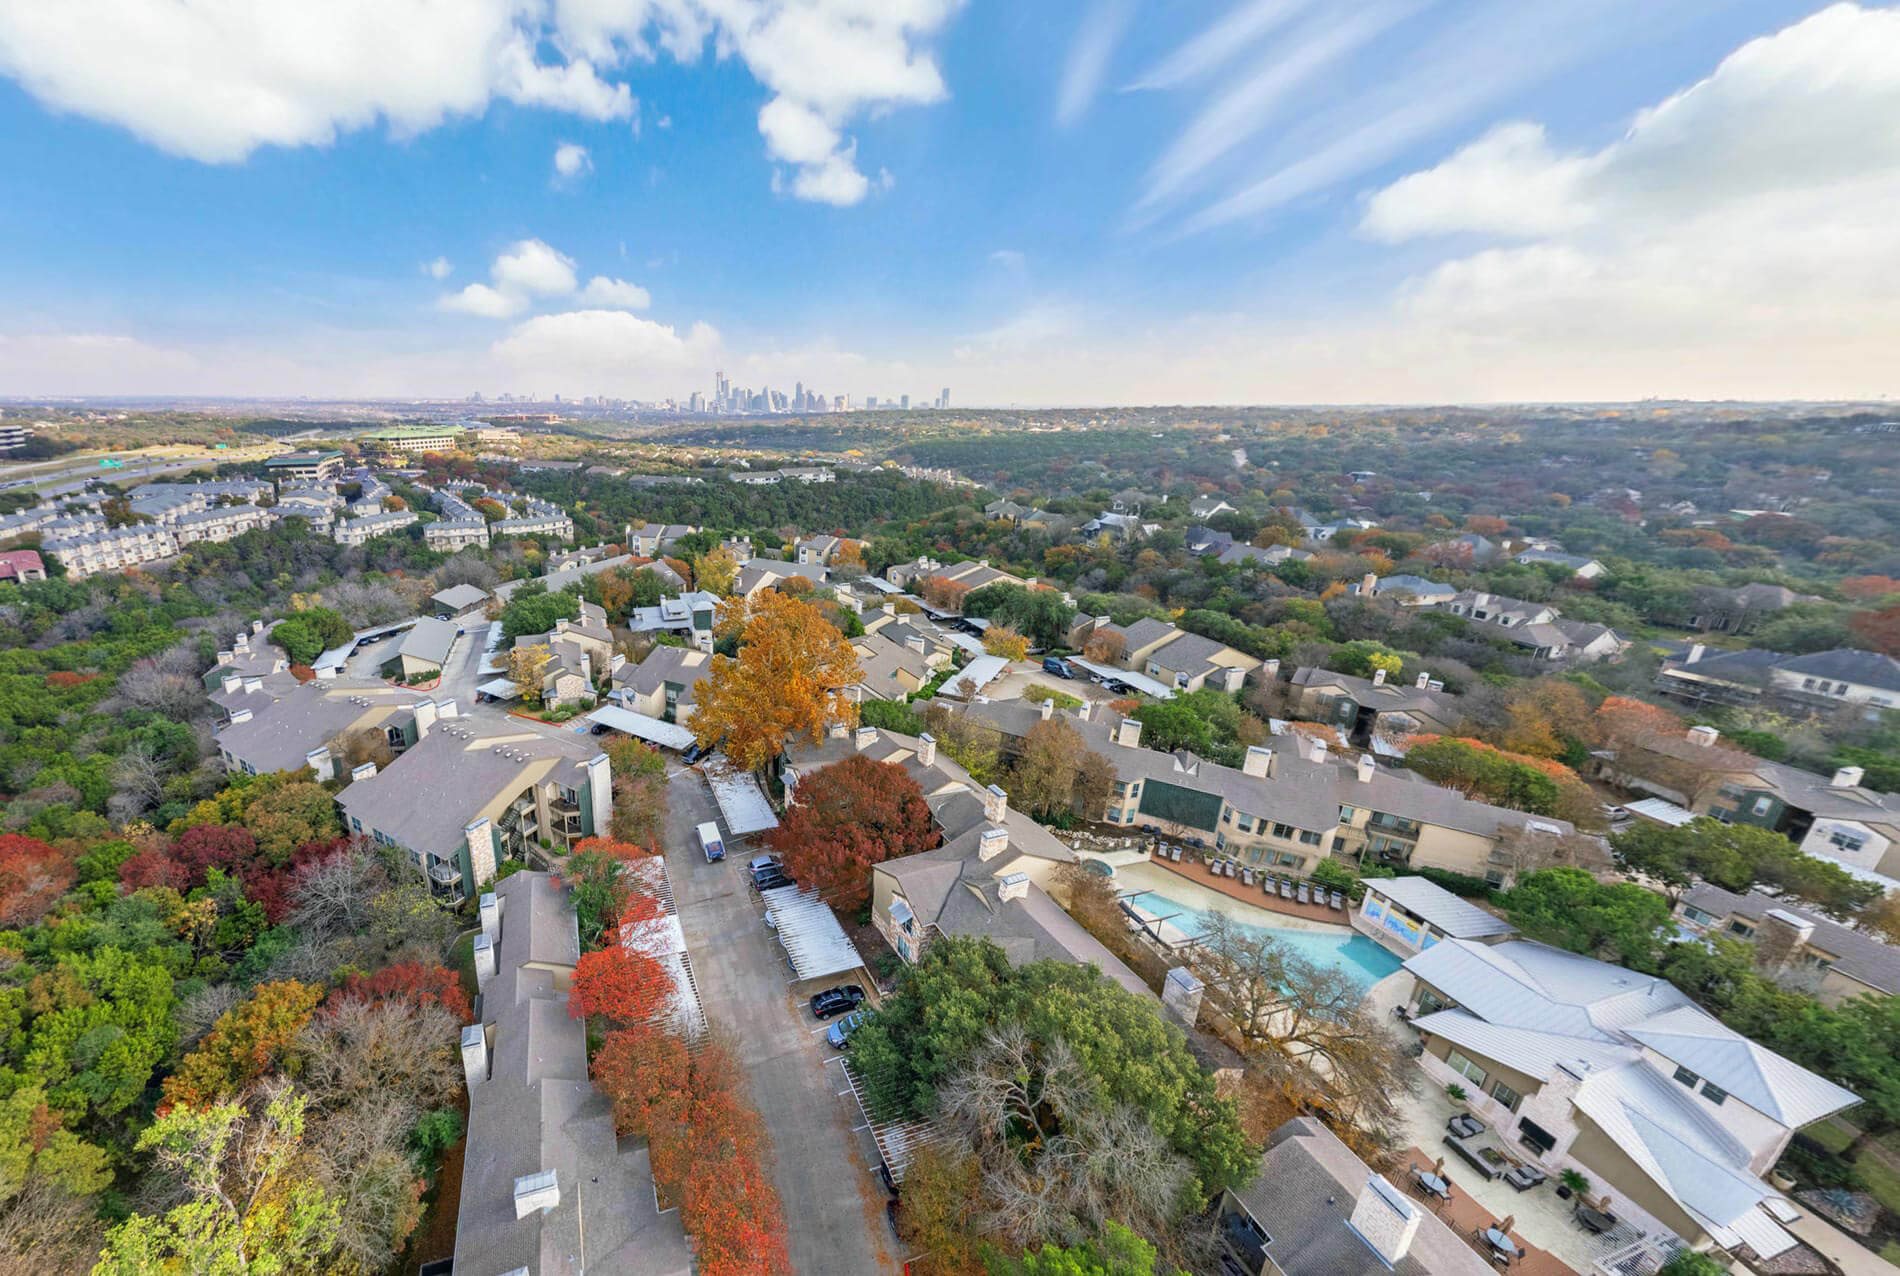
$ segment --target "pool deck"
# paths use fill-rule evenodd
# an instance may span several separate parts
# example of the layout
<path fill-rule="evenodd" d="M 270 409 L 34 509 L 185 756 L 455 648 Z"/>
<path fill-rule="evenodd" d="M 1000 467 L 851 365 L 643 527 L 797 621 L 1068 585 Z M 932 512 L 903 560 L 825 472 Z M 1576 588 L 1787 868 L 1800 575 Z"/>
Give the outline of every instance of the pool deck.
<path fill-rule="evenodd" d="M 1241 879 L 1214 875 L 1205 865 L 1152 858 L 1147 863 L 1176 877 L 1191 882 L 1205 890 L 1280 916 L 1284 918 L 1350 929 L 1350 909 L 1334 910 L 1323 905 L 1303 904 L 1264 892 L 1258 881 L 1251 887 L 1245 886 Z M 1118 876 L 1126 872 L 1125 868 L 1118 871 Z"/>

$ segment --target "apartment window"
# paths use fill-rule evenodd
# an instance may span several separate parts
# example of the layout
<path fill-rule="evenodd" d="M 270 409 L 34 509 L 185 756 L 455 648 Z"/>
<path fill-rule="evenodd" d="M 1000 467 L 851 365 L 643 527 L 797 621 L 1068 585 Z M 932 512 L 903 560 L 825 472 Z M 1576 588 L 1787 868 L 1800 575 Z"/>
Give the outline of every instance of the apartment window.
<path fill-rule="evenodd" d="M 1488 1078 L 1488 1073 L 1456 1049 L 1448 1051 L 1446 1062 L 1449 1067 L 1467 1078 L 1478 1088 L 1482 1090 Z"/>
<path fill-rule="evenodd" d="M 1813 691 L 1816 687 L 1816 679 L 1809 677 L 1803 680 L 1802 686 L 1804 690 Z"/>
<path fill-rule="evenodd" d="M 1110 806 L 1106 813 L 1106 817 L 1107 822 L 1116 823 L 1120 823 L 1121 819 L 1121 815 L 1119 809 Z"/>
<path fill-rule="evenodd" d="M 1239 831 L 1245 833 L 1249 833 L 1253 831 L 1254 827 L 1254 819 L 1251 815 L 1239 814 L 1236 822 L 1236 826 Z"/>
<path fill-rule="evenodd" d="M 1765 816 L 1770 812 L 1773 802 L 1771 797 L 1765 795 L 1756 797 L 1752 808 L 1753 814 L 1757 816 Z"/>
<path fill-rule="evenodd" d="M 1700 1080 L 1699 1075 L 1684 1067 L 1678 1066 L 1673 1074 L 1674 1080 L 1693 1090 Z"/>
<path fill-rule="evenodd" d="M 577 791 L 563 785 L 559 790 L 561 799 L 570 804 L 577 805 Z"/>
<path fill-rule="evenodd" d="M 1217 850 L 1225 851 L 1226 847 L 1226 841 L 1224 833 L 1217 832 L 1215 844 Z"/>
<path fill-rule="evenodd" d="M 1730 922 L 1727 929 L 1732 934 L 1738 937 L 1747 938 L 1752 937 L 1754 933 L 1753 928 L 1743 921 L 1737 919 Z"/>
<path fill-rule="evenodd" d="M 1290 840 L 1294 835 L 1294 829 L 1288 824 L 1276 822 L 1272 827 L 1273 837 Z"/>
<path fill-rule="evenodd" d="M 1505 874 L 1499 869 L 1489 869 L 1485 875 L 1485 880 L 1488 886 L 1494 889 L 1503 889 L 1506 884 Z"/>
<path fill-rule="evenodd" d="M 1221 823 L 1231 825 L 1234 819 L 1234 813 L 1231 808 L 1227 808 L 1222 811 Z"/>
<path fill-rule="evenodd" d="M 1522 1095 L 1501 1081 L 1493 1081 L 1490 1093 L 1499 1102 L 1513 1112 L 1517 1112 L 1522 1101 Z"/>
<path fill-rule="evenodd" d="M 1715 916 L 1695 907 L 1685 905 L 1683 911 L 1685 920 L 1689 921 L 1695 924 L 1704 926 L 1714 923 L 1719 919 Z"/>
<path fill-rule="evenodd" d="M 1301 830 L 1298 836 L 1300 842 L 1305 845 L 1316 846 L 1320 845 L 1322 841 L 1322 835 L 1316 832 Z"/>
<path fill-rule="evenodd" d="M 1728 1092 L 1713 1084 L 1705 1082 L 1701 1091 L 1703 1097 L 1716 1106 L 1720 1106 L 1728 1096 Z"/>
<path fill-rule="evenodd" d="M 1339 809 L 1339 823 L 1344 824 L 1350 824 L 1355 817 L 1357 812 L 1354 807 L 1347 805 L 1341 805 Z"/>
<path fill-rule="evenodd" d="M 1830 844 L 1839 849 L 1852 852 L 1857 852 L 1865 848 L 1867 837 L 1863 834 L 1844 829 L 1834 829 L 1829 836 Z"/>

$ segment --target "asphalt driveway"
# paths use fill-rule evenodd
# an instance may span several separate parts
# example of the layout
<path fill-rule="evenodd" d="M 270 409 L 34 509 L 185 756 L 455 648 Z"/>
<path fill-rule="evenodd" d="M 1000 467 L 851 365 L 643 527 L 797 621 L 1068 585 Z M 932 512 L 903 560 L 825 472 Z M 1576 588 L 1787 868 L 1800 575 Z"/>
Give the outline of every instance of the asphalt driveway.
<path fill-rule="evenodd" d="M 776 1158 L 774 1177 L 785 1213 L 794 1269 L 809 1276 L 869 1276 L 898 1271 L 897 1243 L 886 1222 L 873 1145 L 850 1096 L 833 1053 L 803 999 L 794 999 L 790 969 L 748 884 L 746 863 L 757 850 L 729 843 L 726 861 L 708 865 L 697 847 L 695 825 L 718 817 L 711 795 L 697 772 L 681 769 L 670 780 L 666 856 L 668 871 L 704 1007 L 714 1026 L 734 1043 L 753 1098 L 769 1130 Z"/>

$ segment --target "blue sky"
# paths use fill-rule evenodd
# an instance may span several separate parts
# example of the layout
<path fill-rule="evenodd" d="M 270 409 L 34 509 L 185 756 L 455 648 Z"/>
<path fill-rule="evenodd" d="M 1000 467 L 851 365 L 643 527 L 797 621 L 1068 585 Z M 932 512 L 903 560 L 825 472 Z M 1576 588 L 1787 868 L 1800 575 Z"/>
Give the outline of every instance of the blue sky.
<path fill-rule="evenodd" d="M 1008 4 L 950 0 L 464 0 L 450 26 L 423 0 L 258 1 L 241 25 L 227 4 L 0 0 L 0 163 L 15 180 L 0 208 L 0 393 L 464 394 L 470 390 L 659 397 L 707 387 L 717 366 L 742 383 L 924 397 L 947 383 L 963 404 L 1871 396 L 1891 391 L 1899 305 L 1900 14 L 1890 7 L 1697 0 L 1440 0 L 1102 0 Z"/>

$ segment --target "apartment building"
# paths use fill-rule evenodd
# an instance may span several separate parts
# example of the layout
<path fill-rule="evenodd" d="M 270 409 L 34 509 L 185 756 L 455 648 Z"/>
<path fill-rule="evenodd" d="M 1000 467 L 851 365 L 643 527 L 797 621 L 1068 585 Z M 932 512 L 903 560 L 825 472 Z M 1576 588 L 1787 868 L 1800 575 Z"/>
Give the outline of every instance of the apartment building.
<path fill-rule="evenodd" d="M 689 721 L 696 706 L 697 690 L 710 662 L 710 654 L 699 649 L 658 645 L 637 663 L 623 663 L 613 671 L 610 697 L 632 711 L 663 721 L 682 725 Z"/>
<path fill-rule="evenodd" d="M 1363 746 L 1373 739 L 1394 740 L 1421 732 L 1455 734 L 1464 717 L 1456 698 L 1422 671 L 1409 685 L 1390 682 L 1384 670 L 1376 670 L 1370 679 L 1314 667 L 1296 668 L 1287 687 L 1288 715 L 1333 726 L 1351 743 Z M 1277 673 L 1278 661 L 1268 661 L 1267 668 Z"/>
<path fill-rule="evenodd" d="M 961 648 L 973 655 L 982 655 L 981 643 L 965 635 L 946 632 L 924 622 L 920 615 L 899 616 L 894 603 L 883 603 L 877 609 L 861 612 L 861 621 L 868 635 L 875 634 L 906 648 L 922 658 L 926 666 L 933 671 L 951 664 L 956 651 Z"/>
<path fill-rule="evenodd" d="M 180 546 L 201 542 L 222 543 L 248 532 L 270 526 L 277 521 L 276 511 L 249 504 L 237 504 L 228 506 L 218 506 L 183 515 L 171 521 L 171 527 Z"/>
<path fill-rule="evenodd" d="M 1792 656 L 1764 650 L 1715 651 L 1695 643 L 1682 660 L 1666 662 L 1655 683 L 1660 692 L 1688 702 L 1741 705 L 1778 700 L 1798 708 L 1812 710 L 1853 706 L 1876 712 L 1900 705 L 1900 661 L 1878 653 L 1847 648 Z"/>
<path fill-rule="evenodd" d="M 1239 691 L 1250 673 L 1262 668 L 1262 661 L 1215 640 L 1179 628 L 1170 622 L 1148 617 L 1127 626 L 1116 625 L 1108 616 L 1079 617 L 1068 632 L 1068 646 L 1087 652 L 1093 642 L 1108 663 L 1125 670 L 1140 673 L 1173 690 L 1191 692 L 1209 686 L 1227 692 Z"/>
<path fill-rule="evenodd" d="M 1027 586 L 1033 583 L 990 566 L 988 560 L 966 560 L 947 565 L 924 555 L 907 563 L 895 565 L 886 570 L 884 578 L 901 588 L 916 590 L 928 579 L 940 578 L 969 590 L 1000 582 Z"/>
<path fill-rule="evenodd" d="M 1470 1110 L 1487 1128 L 1479 1134 L 1447 1142 L 1472 1165 L 1487 1164 L 1486 1149 L 1503 1151 L 1551 1176 L 1574 1167 L 1613 1202 L 1613 1214 L 1633 1231 L 1676 1237 L 1693 1249 L 1720 1247 L 1757 1269 L 1799 1245 L 1787 1227 L 1804 1212 L 1766 1179 L 1795 1132 L 1855 1104 L 1859 1097 L 1727 1028 L 1665 980 L 1515 937 L 1491 943 L 1448 937 L 1406 959 L 1403 969 L 1413 980 L 1404 998 L 1423 1046 L 1419 1067 L 1438 1087 L 1456 1083 L 1467 1093 Z"/>
<path fill-rule="evenodd" d="M 851 640 L 863 677 L 850 691 L 859 702 L 867 698 L 900 701 L 922 690 L 932 675 L 932 667 L 922 651 L 886 636 L 881 631 L 868 633 Z"/>
<path fill-rule="evenodd" d="M 378 514 L 334 523 L 331 535 L 336 543 L 346 546 L 360 546 L 375 537 L 390 534 L 416 524 L 419 520 L 415 512 L 404 510 Z"/>
<path fill-rule="evenodd" d="M 734 589 L 735 596 L 750 599 L 766 589 L 781 589 L 788 580 L 800 579 L 815 588 L 826 583 L 829 574 L 828 569 L 821 561 L 790 562 L 774 559 L 754 558 L 742 564 L 737 574 Z"/>
<path fill-rule="evenodd" d="M 593 698 L 596 682 L 611 666 L 614 654 L 612 633 L 603 608 L 582 601 L 578 618 L 557 620 L 553 629 L 543 633 L 517 636 L 515 648 L 544 647 L 551 657 L 541 671 L 541 702 L 552 708 Z"/>
<path fill-rule="evenodd" d="M 489 526 L 486 521 L 477 516 L 471 519 L 444 519 L 426 524 L 423 529 L 424 540 L 428 547 L 439 552 L 452 553 L 471 546 L 486 547 L 490 539 Z"/>
<path fill-rule="evenodd" d="M 245 666 L 220 664 L 210 672 L 219 678 L 219 689 L 210 697 L 225 710 L 225 720 L 216 730 L 216 746 L 227 773 L 253 775 L 312 768 L 320 780 L 338 779 L 338 760 L 348 756 L 349 746 L 364 733 L 373 733 L 379 743 L 398 753 L 414 744 L 445 711 L 451 717 L 457 712 L 453 701 L 441 706 L 418 693 L 377 681 L 334 679 L 298 684 L 292 679 L 236 671 Z"/>
<path fill-rule="evenodd" d="M 1614 658 L 1630 645 L 1607 626 L 1564 619 L 1556 607 L 1468 589 L 1432 607 L 1469 619 L 1483 636 L 1503 639 L 1544 660 L 1587 663 Z"/>
<path fill-rule="evenodd" d="M 717 613 L 724 600 L 709 591 L 695 591 L 675 597 L 663 598 L 657 606 L 635 608 L 628 618 L 628 628 L 635 633 L 669 633 L 682 638 L 704 652 L 712 652 Z"/>
<path fill-rule="evenodd" d="M 385 451 L 407 454 L 454 451 L 459 445 L 464 432 L 461 427 L 398 427 L 368 432 L 362 436 L 363 440 Z"/>
<path fill-rule="evenodd" d="M 490 536 L 546 536 L 562 541 L 572 540 L 574 533 L 573 524 L 568 514 L 557 506 L 530 500 L 526 514 L 500 520 L 490 526 Z"/>
<path fill-rule="evenodd" d="M 1676 914 L 1686 927 L 1698 934 L 1744 941 L 1756 945 L 1758 966 L 1778 982 L 1804 988 L 1830 1007 L 1859 996 L 1900 996 L 1900 949 L 1871 935 L 1761 891 L 1738 894 L 1704 882 L 1691 887 L 1677 904 Z"/>
<path fill-rule="evenodd" d="M 22 550 L 0 551 L 0 582 L 26 582 L 46 580 L 47 573 L 40 555 L 36 550 Z"/>
<path fill-rule="evenodd" d="M 171 529 L 157 524 L 136 524 L 66 536 L 50 537 L 43 542 L 41 549 L 57 558 L 69 577 L 82 578 L 103 572 L 123 570 L 174 556 L 178 551 L 178 542 Z"/>
<path fill-rule="evenodd" d="M 460 717 L 436 720 L 386 770 L 369 763 L 354 769 L 351 783 L 338 796 L 338 805 L 349 831 L 400 849 L 440 896 L 468 899 L 492 879 L 503 861 L 515 859 L 545 866 L 554 864 L 582 839 L 606 833 L 611 823 L 611 773 L 609 760 L 591 736 L 559 731 L 544 732 L 521 724 L 487 726 Z"/>
<path fill-rule="evenodd" d="M 1511 848 L 1526 837 L 1567 838 L 1576 832 L 1568 822 L 1490 806 L 1428 782 L 1412 772 L 1378 767 L 1370 753 L 1353 758 L 1332 754 L 1323 740 L 1276 736 L 1274 745 L 1249 747 L 1242 768 L 1219 765 L 1184 751 L 1168 753 L 1141 747 L 1141 722 L 1107 713 L 1097 718 L 1086 704 L 1066 719 L 1114 770 L 1117 782 L 1102 819 L 1113 825 L 1152 832 L 1163 839 L 1211 848 L 1245 864 L 1303 874 L 1328 857 L 1392 867 L 1431 867 L 1482 877 L 1501 887 L 1514 878 L 1517 859 Z M 1037 723 L 1056 716 L 1050 705 L 1007 700 L 950 707 L 998 729 L 1007 748 L 1017 748 Z"/>
<path fill-rule="evenodd" d="M 644 522 L 637 525 L 630 525 L 626 532 L 626 548 L 630 554 L 651 558 L 657 558 L 668 552 L 681 538 L 699 531 L 696 527 L 684 524 L 664 524 Z M 749 552 L 740 559 L 751 556 Z"/>

